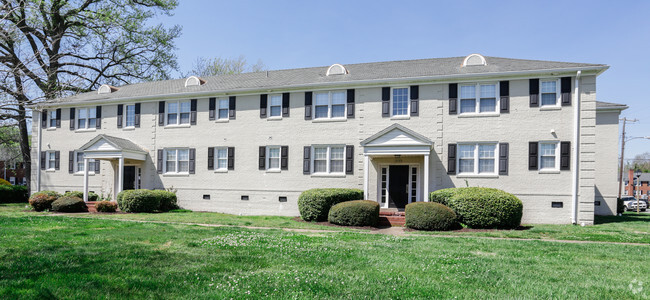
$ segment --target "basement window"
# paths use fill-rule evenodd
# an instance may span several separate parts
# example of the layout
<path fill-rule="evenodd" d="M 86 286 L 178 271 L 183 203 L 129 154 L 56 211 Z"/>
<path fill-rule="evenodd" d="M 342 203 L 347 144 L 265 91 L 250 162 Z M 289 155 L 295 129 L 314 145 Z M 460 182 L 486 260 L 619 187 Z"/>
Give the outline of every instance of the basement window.
<path fill-rule="evenodd" d="M 552 202 L 552 208 L 563 208 L 563 202 Z"/>

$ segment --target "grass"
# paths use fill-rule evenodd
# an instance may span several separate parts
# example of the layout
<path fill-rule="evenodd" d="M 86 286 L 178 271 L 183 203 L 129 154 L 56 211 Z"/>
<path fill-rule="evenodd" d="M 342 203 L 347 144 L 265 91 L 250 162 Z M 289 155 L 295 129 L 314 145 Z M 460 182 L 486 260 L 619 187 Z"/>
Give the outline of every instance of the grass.
<path fill-rule="evenodd" d="M 43 217 L 32 213 L 8 213 L 9 208 L 0 206 L 0 298 L 164 298 L 168 299 L 245 298 L 377 298 L 567 298 L 642 299 L 650 296 L 650 290 L 637 282 L 647 282 L 650 265 L 632 263 L 629 257 L 647 257 L 647 246 L 612 244 L 577 244 L 535 241 L 444 238 L 432 236 L 412 236 L 398 237 L 351 232 L 305 233 L 225 227 L 206 227 L 186 225 L 127 222 L 96 218 L 89 219 L 58 216 Z"/>

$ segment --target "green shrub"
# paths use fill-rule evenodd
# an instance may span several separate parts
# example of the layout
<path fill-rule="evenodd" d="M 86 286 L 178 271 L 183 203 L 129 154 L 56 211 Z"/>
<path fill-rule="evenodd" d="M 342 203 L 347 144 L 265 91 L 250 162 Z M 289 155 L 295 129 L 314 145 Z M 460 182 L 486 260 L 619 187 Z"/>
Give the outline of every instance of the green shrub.
<path fill-rule="evenodd" d="M 30 206 L 36 211 L 40 211 L 49 210 L 52 208 L 52 203 L 60 197 L 60 194 L 54 191 L 41 191 L 31 195 L 29 202 Z"/>
<path fill-rule="evenodd" d="M 0 203 L 23 203 L 28 202 L 28 196 L 29 194 L 26 186 L 14 185 L 0 185 Z"/>
<path fill-rule="evenodd" d="M 117 208 L 117 203 L 108 201 L 100 201 L 94 204 L 97 211 L 98 212 L 116 212 Z"/>
<path fill-rule="evenodd" d="M 625 212 L 625 207 L 624 200 L 621 198 L 617 198 L 617 214 L 621 214 Z"/>
<path fill-rule="evenodd" d="M 363 199 L 363 191 L 356 189 L 332 188 L 324 188 L 322 189 L 310 189 L 300 194 L 298 201 L 298 205 L 300 214 L 303 220 L 308 221 L 323 221 L 327 220 L 329 211 L 332 206 L 341 202 Z"/>
<path fill-rule="evenodd" d="M 180 208 L 177 204 L 177 197 L 175 193 L 169 191 L 161 190 L 152 190 L 151 192 L 158 197 L 159 197 L 160 201 L 160 206 L 158 210 L 165 212 L 172 210 Z"/>
<path fill-rule="evenodd" d="M 126 190 L 119 193 L 117 197 L 117 203 L 120 210 L 126 212 L 152 212 L 156 211 L 160 209 L 161 199 L 158 194 L 151 190 L 141 189 L 136 190 Z"/>
<path fill-rule="evenodd" d="M 454 229 L 457 225 L 457 216 L 450 208 L 442 204 L 433 202 L 414 202 L 405 206 L 405 226 L 412 229 L 434 231 L 441 231 Z"/>
<path fill-rule="evenodd" d="M 449 199 L 460 191 L 460 189 L 458 188 L 448 188 L 446 189 L 441 189 L 430 193 L 429 197 L 429 201 L 431 202 L 435 202 L 448 206 L 448 199 Z"/>
<path fill-rule="evenodd" d="M 87 212 L 88 209 L 85 203 L 81 198 L 72 196 L 63 196 L 58 199 L 52 203 L 52 210 L 58 212 Z"/>
<path fill-rule="evenodd" d="M 520 224 L 523 211 L 523 205 L 520 199 L 513 195 L 498 189 L 477 187 L 469 187 L 465 188 L 457 188 L 452 192 L 442 190 L 443 192 L 436 191 L 437 195 L 430 197 L 438 201 L 445 201 L 450 208 L 456 213 L 460 222 L 472 228 L 495 228 L 512 229 L 517 228 Z M 449 196 L 443 200 L 441 195 Z"/>
<path fill-rule="evenodd" d="M 330 223 L 347 226 L 376 226 L 378 221 L 380 208 L 378 202 L 367 200 L 354 200 L 339 203 L 331 207 L 328 216 L 328 220 Z"/>
<path fill-rule="evenodd" d="M 66 196 L 77 197 L 83 199 L 83 192 L 81 191 L 68 191 L 62 196 Z M 88 197 L 88 201 L 94 202 L 98 200 L 99 196 L 95 193 L 91 192 L 89 192 Z"/>

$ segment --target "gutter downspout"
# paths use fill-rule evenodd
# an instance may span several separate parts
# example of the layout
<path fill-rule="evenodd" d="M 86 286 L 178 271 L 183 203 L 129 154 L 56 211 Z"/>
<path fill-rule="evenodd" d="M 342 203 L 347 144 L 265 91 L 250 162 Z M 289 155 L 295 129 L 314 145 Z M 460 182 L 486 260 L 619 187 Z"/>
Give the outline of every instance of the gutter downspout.
<path fill-rule="evenodd" d="M 36 183 L 36 192 L 40 192 L 41 190 L 41 165 L 42 133 L 42 112 L 37 110 L 32 110 L 36 112 L 37 112 L 38 116 L 39 116 L 37 126 L 38 124 L 38 139 L 37 158 L 36 158 L 38 163 L 37 164 L 36 172 L 37 176 Z"/>
<path fill-rule="evenodd" d="M 580 81 L 581 71 L 577 71 L 575 82 L 575 91 L 576 99 L 574 108 L 573 141 L 574 146 L 572 150 L 573 151 L 572 156 L 573 156 L 572 167 L 573 172 L 572 181 L 572 213 L 571 218 L 574 225 L 578 223 L 578 193 L 579 171 L 578 169 L 579 165 L 579 150 L 580 136 L 579 138 L 580 130 L 579 131 L 580 123 Z"/>

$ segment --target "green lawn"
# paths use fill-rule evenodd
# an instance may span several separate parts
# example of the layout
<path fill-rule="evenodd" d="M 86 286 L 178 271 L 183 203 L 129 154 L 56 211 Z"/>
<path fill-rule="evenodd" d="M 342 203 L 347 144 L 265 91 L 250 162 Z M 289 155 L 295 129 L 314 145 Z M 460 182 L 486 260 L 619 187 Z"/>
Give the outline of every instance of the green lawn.
<path fill-rule="evenodd" d="M 302 233 L 277 230 L 254 230 L 230 227 L 205 227 L 188 225 L 127 222 L 95 218 L 89 219 L 16 212 L 16 206 L 0 206 L 0 299 L 29 298 L 165 298 L 173 299 L 222 298 L 374 298 L 565 298 L 642 299 L 650 297 L 650 290 L 647 286 L 650 264 L 632 263 L 630 257 L 647 257 L 648 246 L 609 244 L 580 244 L 534 241 L 463 238 L 442 238 L 434 236 L 411 236 L 399 237 L 352 232 L 332 232 Z"/>

